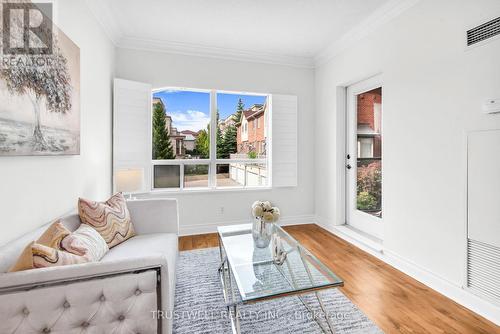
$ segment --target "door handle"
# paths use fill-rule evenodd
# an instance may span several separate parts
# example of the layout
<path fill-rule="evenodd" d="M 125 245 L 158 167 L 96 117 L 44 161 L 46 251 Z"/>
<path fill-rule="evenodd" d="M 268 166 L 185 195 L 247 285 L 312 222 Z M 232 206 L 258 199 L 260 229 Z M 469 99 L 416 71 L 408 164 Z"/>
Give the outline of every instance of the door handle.
<path fill-rule="evenodd" d="M 352 168 L 353 167 L 349 164 L 347 164 L 346 167 L 348 170 Z"/>

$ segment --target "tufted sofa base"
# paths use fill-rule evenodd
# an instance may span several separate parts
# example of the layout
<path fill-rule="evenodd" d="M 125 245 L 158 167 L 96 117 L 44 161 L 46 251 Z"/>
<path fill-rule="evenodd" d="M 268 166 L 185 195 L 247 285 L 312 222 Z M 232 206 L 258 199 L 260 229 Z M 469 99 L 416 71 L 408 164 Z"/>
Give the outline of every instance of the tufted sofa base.
<path fill-rule="evenodd" d="M 27 244 L 38 238 L 48 226 L 47 224 L 27 234 L 0 247 L 0 334 L 60 333 L 127 334 L 145 333 L 172 334 L 172 316 L 158 317 L 158 310 L 165 314 L 173 314 L 178 250 L 178 208 L 176 199 L 147 199 L 130 201 L 127 203 L 137 235 L 130 239 L 112 248 L 100 261 L 66 266 L 41 268 L 16 272 L 7 272 Z M 76 230 L 81 223 L 78 214 L 71 214 L 60 219 L 70 231 Z"/>
<path fill-rule="evenodd" d="M 151 334 L 160 332 L 161 325 L 153 315 L 161 303 L 161 294 L 159 280 L 159 269 L 152 268 L 145 270 L 104 276 L 67 283 L 61 283 L 9 292 L 2 294 L 0 309 L 2 320 L 0 324 L 0 333 L 10 334 L 19 333 L 27 334 L 52 333 L 56 334 L 91 333 L 134 333 Z"/>

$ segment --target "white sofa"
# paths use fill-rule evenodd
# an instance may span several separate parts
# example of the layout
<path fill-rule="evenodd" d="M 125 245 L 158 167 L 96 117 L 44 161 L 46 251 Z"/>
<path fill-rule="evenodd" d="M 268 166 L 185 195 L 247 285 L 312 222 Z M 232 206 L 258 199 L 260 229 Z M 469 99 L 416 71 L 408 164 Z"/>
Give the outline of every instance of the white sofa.
<path fill-rule="evenodd" d="M 174 305 L 176 266 L 178 251 L 178 214 L 177 201 L 173 199 L 129 200 L 128 206 L 137 236 L 132 238 L 113 248 L 98 262 L 67 266 L 36 269 L 11 273 L 6 272 L 29 242 L 37 239 L 49 225 L 44 226 L 0 247 L 0 334 L 16 333 L 55 333 L 60 334 L 83 333 L 155 333 L 170 334 L 172 330 L 172 319 L 171 315 Z M 81 224 L 78 215 L 74 214 L 61 219 L 66 227 L 72 231 Z"/>

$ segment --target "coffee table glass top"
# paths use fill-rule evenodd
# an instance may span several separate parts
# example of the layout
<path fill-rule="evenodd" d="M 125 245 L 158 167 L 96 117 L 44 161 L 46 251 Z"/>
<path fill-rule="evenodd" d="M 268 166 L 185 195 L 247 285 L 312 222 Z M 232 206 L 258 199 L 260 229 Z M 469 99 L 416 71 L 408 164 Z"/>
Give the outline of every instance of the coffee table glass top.
<path fill-rule="evenodd" d="M 219 236 L 222 246 L 223 256 L 226 256 L 243 302 L 247 302 L 300 293 L 333 287 L 343 286 L 343 281 L 330 270 L 298 242 L 279 226 L 274 225 L 274 232 L 280 236 L 287 255 L 286 261 L 281 265 L 274 264 L 270 245 L 265 248 L 258 248 L 254 246 L 251 223 L 242 225 L 237 225 L 218 227 Z"/>

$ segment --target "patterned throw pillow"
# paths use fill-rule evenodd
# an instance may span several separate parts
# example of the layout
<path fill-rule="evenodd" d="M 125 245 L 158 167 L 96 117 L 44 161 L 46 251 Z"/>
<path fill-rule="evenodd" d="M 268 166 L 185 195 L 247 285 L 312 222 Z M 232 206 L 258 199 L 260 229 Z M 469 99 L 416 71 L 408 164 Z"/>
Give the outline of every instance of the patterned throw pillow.
<path fill-rule="evenodd" d="M 109 248 L 106 242 L 100 234 L 92 227 L 82 223 L 77 230 L 63 238 L 60 245 L 62 249 L 73 254 L 86 257 L 91 262 L 100 260 L 109 250 Z"/>
<path fill-rule="evenodd" d="M 58 219 L 41 235 L 37 241 L 32 242 L 25 248 L 14 266 L 10 268 L 9 272 L 38 268 L 82 263 L 100 260 L 109 249 L 105 241 L 98 232 L 88 225 L 82 224 L 77 230 L 71 233 Z"/>
<path fill-rule="evenodd" d="M 105 202 L 99 202 L 91 201 L 80 198 L 78 205 L 80 218 L 82 222 L 91 226 L 104 238 L 109 248 L 111 248 L 134 236 L 135 232 L 130 218 L 130 214 L 126 205 L 126 201 L 121 193 L 117 193 Z"/>
<path fill-rule="evenodd" d="M 85 257 L 76 255 L 68 252 L 62 251 L 36 243 L 33 243 L 31 248 L 33 253 L 33 268 L 40 268 L 56 266 L 61 266 L 65 265 L 85 263 L 90 261 Z"/>
<path fill-rule="evenodd" d="M 40 244 L 33 241 L 25 248 L 14 266 L 9 269 L 9 272 L 13 272 L 37 268 L 51 267 L 58 266 L 83 263 L 88 262 L 87 258 Z"/>
<path fill-rule="evenodd" d="M 47 230 L 39 237 L 36 243 L 43 245 L 60 250 L 62 249 L 60 245 L 62 240 L 71 233 L 60 221 L 61 220 L 57 220 L 51 224 Z"/>

